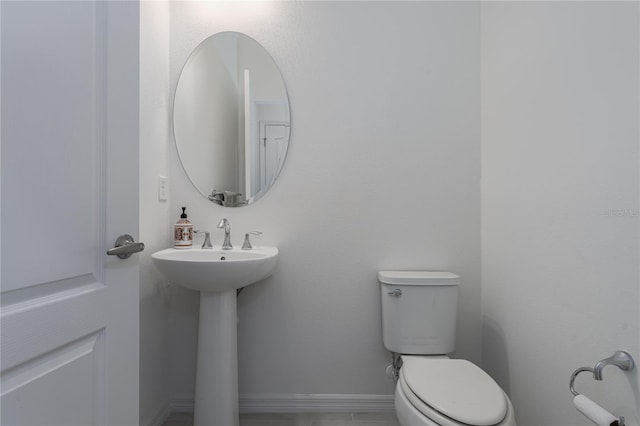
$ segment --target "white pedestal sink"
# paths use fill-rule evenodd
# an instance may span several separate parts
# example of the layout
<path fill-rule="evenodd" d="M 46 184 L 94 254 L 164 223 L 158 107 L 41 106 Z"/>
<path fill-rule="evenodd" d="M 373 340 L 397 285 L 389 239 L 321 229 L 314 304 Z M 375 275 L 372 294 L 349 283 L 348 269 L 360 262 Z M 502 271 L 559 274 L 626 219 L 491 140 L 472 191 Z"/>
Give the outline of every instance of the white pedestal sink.
<path fill-rule="evenodd" d="M 255 247 L 251 250 L 183 249 L 167 249 L 154 253 L 152 257 L 154 264 L 165 276 L 171 282 L 200 292 L 200 306 L 196 380 L 194 426 L 239 426 L 238 407 L 237 339 L 236 290 L 262 280 L 271 275 L 277 263 L 278 249 L 274 247 Z"/>

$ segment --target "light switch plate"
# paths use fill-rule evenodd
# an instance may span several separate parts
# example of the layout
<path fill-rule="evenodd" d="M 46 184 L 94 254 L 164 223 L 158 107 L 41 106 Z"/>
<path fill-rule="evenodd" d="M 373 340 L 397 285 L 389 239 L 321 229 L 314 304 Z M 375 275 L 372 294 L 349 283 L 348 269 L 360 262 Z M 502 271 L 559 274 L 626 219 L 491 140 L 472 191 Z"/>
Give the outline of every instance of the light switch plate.
<path fill-rule="evenodd" d="M 158 179 L 158 201 L 167 201 L 167 194 L 168 190 L 167 188 L 168 184 L 167 181 L 167 177 L 163 176 L 159 176 Z"/>

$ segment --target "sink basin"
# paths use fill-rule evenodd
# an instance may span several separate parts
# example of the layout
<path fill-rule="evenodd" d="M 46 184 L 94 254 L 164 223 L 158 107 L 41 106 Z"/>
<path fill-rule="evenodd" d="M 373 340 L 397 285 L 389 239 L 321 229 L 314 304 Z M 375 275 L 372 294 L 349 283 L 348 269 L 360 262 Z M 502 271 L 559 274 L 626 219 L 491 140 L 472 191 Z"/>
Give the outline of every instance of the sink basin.
<path fill-rule="evenodd" d="M 229 250 L 193 248 L 189 249 L 179 249 L 169 248 L 152 254 L 153 263 L 164 275 L 170 282 L 194 290 L 208 292 L 222 292 L 247 286 L 269 277 L 273 272 L 277 263 L 278 251 L 277 247 L 255 247 L 250 250 L 233 249 Z"/>

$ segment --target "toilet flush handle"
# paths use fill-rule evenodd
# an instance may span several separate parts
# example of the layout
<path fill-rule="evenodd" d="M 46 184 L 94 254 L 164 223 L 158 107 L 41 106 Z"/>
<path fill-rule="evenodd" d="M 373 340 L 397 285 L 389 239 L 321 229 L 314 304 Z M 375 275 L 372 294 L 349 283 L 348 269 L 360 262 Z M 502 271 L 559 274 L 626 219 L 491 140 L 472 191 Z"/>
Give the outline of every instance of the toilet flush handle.
<path fill-rule="evenodd" d="M 402 290 L 400 289 L 395 289 L 391 292 L 388 292 L 388 296 L 389 295 L 393 296 L 398 297 L 402 295 Z"/>

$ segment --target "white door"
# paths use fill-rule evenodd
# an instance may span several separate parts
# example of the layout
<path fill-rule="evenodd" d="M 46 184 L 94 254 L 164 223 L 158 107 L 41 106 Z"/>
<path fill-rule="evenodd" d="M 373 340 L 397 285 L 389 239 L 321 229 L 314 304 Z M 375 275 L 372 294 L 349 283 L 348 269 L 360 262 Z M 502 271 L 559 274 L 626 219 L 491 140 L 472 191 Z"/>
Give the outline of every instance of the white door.
<path fill-rule="evenodd" d="M 277 176 L 283 164 L 289 138 L 289 124 L 280 122 L 261 122 L 261 141 L 263 142 L 260 147 L 260 179 L 261 189 L 269 188 Z"/>
<path fill-rule="evenodd" d="M 139 5 L 135 2 L 45 1 L 39 2 L 3 0 L 0 4 L 1 32 L 1 274 L 0 349 L 1 425 L 138 425 L 138 267 L 137 254 L 125 260 L 105 254 L 120 234 L 138 235 L 138 74 Z"/>

